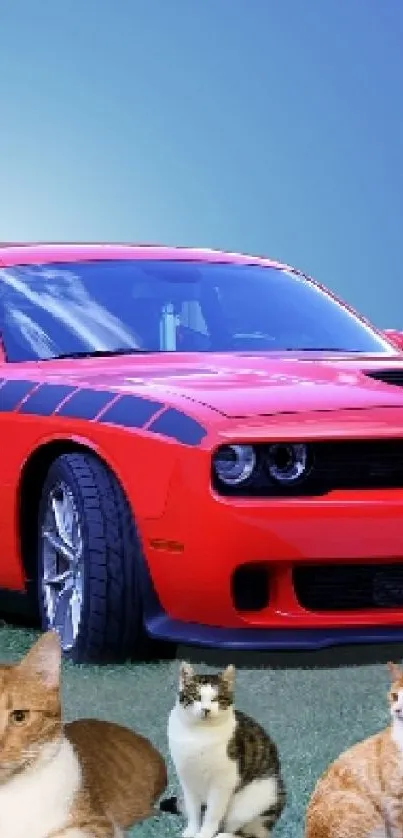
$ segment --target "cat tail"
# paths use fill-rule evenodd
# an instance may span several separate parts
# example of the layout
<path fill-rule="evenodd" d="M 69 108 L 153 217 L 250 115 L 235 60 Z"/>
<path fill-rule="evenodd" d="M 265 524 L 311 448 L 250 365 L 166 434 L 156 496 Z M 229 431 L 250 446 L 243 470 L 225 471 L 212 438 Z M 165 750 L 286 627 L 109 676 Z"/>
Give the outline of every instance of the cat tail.
<path fill-rule="evenodd" d="M 159 804 L 157 813 L 164 812 L 170 814 L 181 816 L 183 814 L 181 808 L 180 802 L 177 796 L 173 796 L 168 798 L 163 799 Z"/>

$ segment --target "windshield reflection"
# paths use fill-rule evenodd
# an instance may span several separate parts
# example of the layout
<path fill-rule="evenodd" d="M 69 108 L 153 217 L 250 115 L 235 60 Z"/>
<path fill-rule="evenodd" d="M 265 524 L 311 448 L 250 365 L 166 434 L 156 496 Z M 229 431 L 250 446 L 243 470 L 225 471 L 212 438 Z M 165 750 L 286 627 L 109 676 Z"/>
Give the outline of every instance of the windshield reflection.
<path fill-rule="evenodd" d="M 393 349 L 367 325 L 315 284 L 289 270 L 256 265 L 140 259 L 136 260 L 96 260 L 85 262 L 0 268 L 0 329 L 8 361 L 18 361 L 80 356 L 93 353 L 162 352 L 204 352 L 235 353 L 338 352 L 376 354 L 393 354 Z"/>
<path fill-rule="evenodd" d="M 13 270 L 1 269 L 1 283 L 16 291 L 15 295 L 5 295 L 2 304 L 2 313 L 5 324 L 9 323 L 11 328 L 18 328 L 24 339 L 36 356 L 44 358 L 52 357 L 60 353 L 56 341 L 51 338 L 40 324 L 18 307 L 18 299 L 32 303 L 33 311 L 41 310 L 51 315 L 57 321 L 70 329 L 89 350 L 112 350 L 117 346 L 139 348 L 135 334 L 126 327 L 119 318 L 90 296 L 80 276 L 72 270 L 43 267 L 34 269 L 20 268 L 17 275 Z M 31 284 L 34 277 L 35 285 Z"/>

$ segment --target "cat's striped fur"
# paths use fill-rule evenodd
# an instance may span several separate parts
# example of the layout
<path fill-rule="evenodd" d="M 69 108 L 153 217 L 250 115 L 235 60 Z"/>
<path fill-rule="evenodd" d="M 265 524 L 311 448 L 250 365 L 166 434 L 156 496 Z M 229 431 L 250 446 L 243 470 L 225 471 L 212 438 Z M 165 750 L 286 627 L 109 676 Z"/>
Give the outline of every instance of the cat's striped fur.
<path fill-rule="evenodd" d="M 167 771 L 164 759 L 149 740 L 129 729 L 111 722 L 92 719 L 81 719 L 65 724 L 65 735 L 73 745 L 79 757 L 86 783 L 90 788 L 96 788 L 104 808 L 121 827 L 125 828 L 156 814 L 155 806 L 158 799 L 167 786 Z"/>
<path fill-rule="evenodd" d="M 281 767 L 277 747 L 273 741 L 259 724 L 240 710 L 234 709 L 236 726 L 232 737 L 228 744 L 228 757 L 236 762 L 239 775 L 239 780 L 236 791 L 243 789 L 253 782 L 257 778 L 276 777 L 277 791 L 275 802 L 261 813 L 262 824 L 266 830 L 270 831 L 279 818 L 285 805 L 286 799 L 285 787 L 281 772 Z M 251 834 L 245 827 L 241 827 L 236 834 L 246 836 Z"/>

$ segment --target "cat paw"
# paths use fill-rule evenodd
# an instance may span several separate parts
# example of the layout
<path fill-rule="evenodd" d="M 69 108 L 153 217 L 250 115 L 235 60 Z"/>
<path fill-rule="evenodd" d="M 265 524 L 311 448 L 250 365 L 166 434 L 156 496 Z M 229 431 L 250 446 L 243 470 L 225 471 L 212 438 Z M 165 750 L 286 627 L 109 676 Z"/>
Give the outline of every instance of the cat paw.
<path fill-rule="evenodd" d="M 216 834 L 216 833 L 213 829 L 213 831 L 209 828 L 207 829 L 203 827 L 193 837 L 194 838 L 215 838 Z"/>
<path fill-rule="evenodd" d="M 182 834 L 181 838 L 196 838 L 196 836 L 198 832 L 198 827 L 196 826 L 191 825 L 187 825 Z"/>

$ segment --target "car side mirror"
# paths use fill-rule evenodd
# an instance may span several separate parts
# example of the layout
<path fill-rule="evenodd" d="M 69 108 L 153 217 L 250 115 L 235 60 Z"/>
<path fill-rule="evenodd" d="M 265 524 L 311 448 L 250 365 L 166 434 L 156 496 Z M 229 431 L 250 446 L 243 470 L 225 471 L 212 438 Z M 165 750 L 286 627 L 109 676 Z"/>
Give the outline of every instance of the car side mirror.
<path fill-rule="evenodd" d="M 398 330 L 390 329 L 383 330 L 383 335 L 397 348 L 403 352 L 403 332 Z"/>

